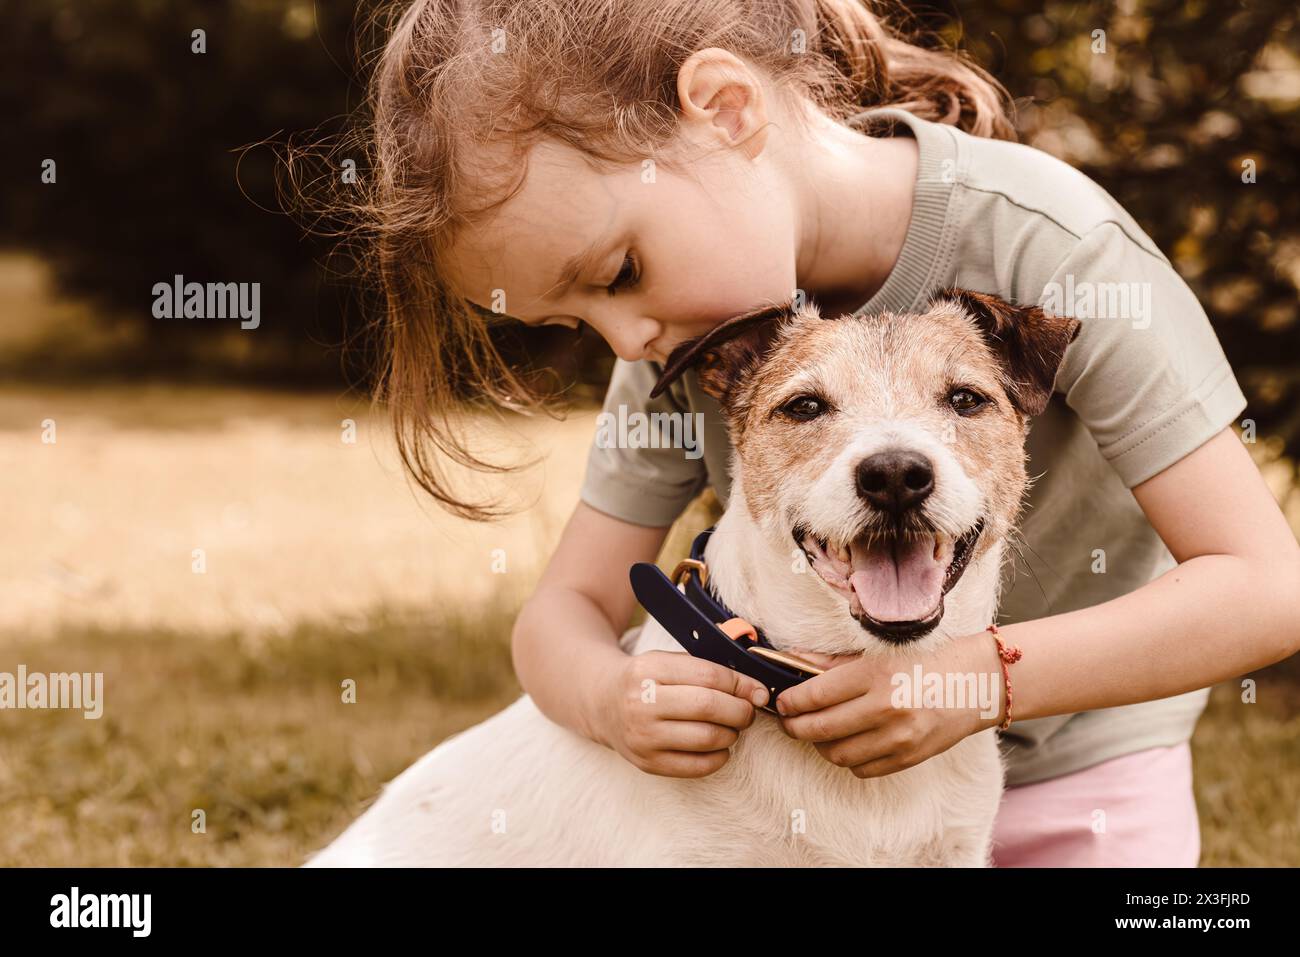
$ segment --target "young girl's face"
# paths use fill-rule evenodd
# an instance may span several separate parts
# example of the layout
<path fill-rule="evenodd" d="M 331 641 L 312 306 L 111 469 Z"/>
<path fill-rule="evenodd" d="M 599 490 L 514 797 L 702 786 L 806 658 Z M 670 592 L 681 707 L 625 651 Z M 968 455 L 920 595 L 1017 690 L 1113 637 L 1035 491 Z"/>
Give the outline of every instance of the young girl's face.
<path fill-rule="evenodd" d="M 589 325 L 625 360 L 651 359 L 663 363 L 676 344 L 708 331 L 727 318 L 790 299 L 796 288 L 797 217 L 790 192 L 767 154 L 727 146 L 691 164 L 689 176 L 648 162 L 629 164 L 612 173 L 593 170 L 578 152 L 564 144 L 543 141 L 531 149 L 523 187 L 485 222 L 465 230 L 453 247 L 448 275 L 460 295 L 485 309 L 497 308 L 527 324 Z"/>

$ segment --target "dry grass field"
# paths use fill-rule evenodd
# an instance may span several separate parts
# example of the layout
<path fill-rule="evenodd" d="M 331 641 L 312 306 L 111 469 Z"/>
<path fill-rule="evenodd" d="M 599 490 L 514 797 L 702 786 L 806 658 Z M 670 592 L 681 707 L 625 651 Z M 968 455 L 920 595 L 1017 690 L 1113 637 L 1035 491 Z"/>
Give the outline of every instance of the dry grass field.
<path fill-rule="evenodd" d="M 445 737 L 500 709 L 520 693 L 510 666 L 509 629 L 577 501 L 595 409 L 578 410 L 566 421 L 517 421 L 506 434 L 482 427 L 483 447 L 526 458 L 544 454 L 544 464 L 494 488 L 530 508 L 503 524 L 477 526 L 451 519 L 411 491 L 399 469 L 382 420 L 353 398 L 139 384 L 85 389 L 0 385 L 0 500 L 5 504 L 0 563 L 0 670 L 103 672 L 105 711 L 97 721 L 69 711 L 0 711 L 0 865 L 294 865 L 341 830 L 394 775 Z M 1294 660 L 1258 674 L 1259 704 L 1242 705 L 1235 683 L 1218 686 L 1193 742 L 1205 865 L 1300 865 L 1300 672 Z M 660 557 L 667 565 L 683 554 L 691 532 L 709 524 L 717 505 L 707 494 L 682 518 Z M 1283 471 L 1261 446 L 1260 463 L 1298 528 L 1300 495 L 1281 486 Z M 12 308 L 18 295 L 0 270 L 0 305 Z M 355 680 L 356 704 L 342 703 L 340 687 Z M 76 321 L 59 312 L 49 322 Z"/>

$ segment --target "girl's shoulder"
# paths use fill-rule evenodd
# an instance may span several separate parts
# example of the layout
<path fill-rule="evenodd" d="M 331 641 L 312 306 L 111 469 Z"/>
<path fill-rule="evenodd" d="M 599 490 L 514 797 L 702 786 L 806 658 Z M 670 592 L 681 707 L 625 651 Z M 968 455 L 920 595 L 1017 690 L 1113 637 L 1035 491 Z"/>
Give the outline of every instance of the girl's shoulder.
<path fill-rule="evenodd" d="M 1123 206 L 1091 177 L 1043 149 L 1026 144 L 980 137 L 949 127 L 955 145 L 954 186 L 964 190 L 966 204 L 980 214 L 987 214 L 991 207 L 999 206 L 1047 221 L 1077 238 L 1082 238 L 1106 223 L 1117 225 L 1131 240 L 1159 257 L 1159 250 Z"/>

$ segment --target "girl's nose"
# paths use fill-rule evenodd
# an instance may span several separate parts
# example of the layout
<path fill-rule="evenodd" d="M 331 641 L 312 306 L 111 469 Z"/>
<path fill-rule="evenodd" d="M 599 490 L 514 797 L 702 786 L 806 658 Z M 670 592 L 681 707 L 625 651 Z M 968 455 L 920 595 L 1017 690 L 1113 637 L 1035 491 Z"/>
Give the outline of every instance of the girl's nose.
<path fill-rule="evenodd" d="M 630 362 L 653 357 L 654 344 L 661 334 L 662 328 L 657 320 L 645 318 L 632 319 L 626 318 L 614 320 L 603 329 L 598 327 L 597 331 L 601 333 L 618 357 Z"/>

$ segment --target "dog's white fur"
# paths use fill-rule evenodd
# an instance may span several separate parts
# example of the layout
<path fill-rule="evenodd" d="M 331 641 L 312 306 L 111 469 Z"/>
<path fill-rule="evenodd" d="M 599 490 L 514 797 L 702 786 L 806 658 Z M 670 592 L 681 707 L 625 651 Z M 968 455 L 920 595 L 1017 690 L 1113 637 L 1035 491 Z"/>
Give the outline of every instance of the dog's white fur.
<path fill-rule="evenodd" d="M 1003 787 L 1003 769 L 993 729 L 974 734 L 915 767 L 864 780 L 827 761 L 810 743 L 786 736 L 773 716 L 761 712 L 732 748 L 732 757 L 719 771 L 702 778 L 675 778 L 644 773 L 613 751 L 552 722 L 525 695 L 501 713 L 443 742 L 389 784 L 375 804 L 307 866 L 432 865 L 908 866 L 921 865 L 989 866 L 993 823 Z M 945 615 L 934 631 L 908 646 L 923 653 L 957 636 L 980 632 L 995 616 L 1005 537 L 1014 523 L 1006 491 L 1020 448 L 1001 458 L 1006 475 L 972 473 L 968 452 L 937 436 L 935 415 L 910 415 L 897 364 L 883 368 L 887 330 L 875 329 L 838 373 L 844 388 L 871 396 L 848 411 L 844 446 L 781 490 L 750 495 L 740 453 L 735 454 L 730 502 L 707 546 L 706 557 L 715 593 L 738 615 L 761 624 L 778 647 L 793 645 L 827 653 L 893 654 L 899 649 L 872 638 L 846 611 L 845 598 L 809 574 L 790 573 L 799 552 L 790 536 L 789 505 L 824 535 L 842 525 L 846 541 L 860 525 L 862 502 L 854 490 L 853 466 L 874 451 L 899 445 L 925 453 L 934 465 L 935 485 L 926 513 L 940 530 L 957 536 L 983 515 L 989 522 L 976 555 L 945 599 Z M 684 652 L 655 620 L 622 636 L 624 650 Z M 913 394 L 924 397 L 932 384 L 920 383 Z M 757 496 L 767 503 L 753 514 Z"/>
<path fill-rule="evenodd" d="M 994 815 L 1002 792 L 1003 771 L 993 730 L 980 732 L 917 766 L 881 777 L 862 779 L 824 759 L 811 744 L 788 737 L 770 714 L 760 714 L 733 746 L 731 759 L 717 772 L 699 779 L 674 778 L 644 773 L 613 751 L 548 720 L 525 694 L 512 706 L 480 724 L 447 739 L 390 783 L 377 802 L 307 866 L 831 866 L 988 865 Z M 787 554 L 773 554 L 746 519 L 743 484 L 736 482 L 730 506 L 709 541 L 705 556 L 720 598 L 746 620 L 783 620 L 799 607 L 783 602 L 791 578 Z M 941 630 L 950 635 L 974 633 L 992 619 L 1001 553 L 997 547 L 975 560 L 948 596 Z M 641 630 L 624 634 L 634 654 L 657 650 L 686 653 L 653 618 Z M 845 613 L 842 600 L 834 616 L 800 615 L 799 629 L 827 628 L 860 645 L 862 628 Z M 735 555 L 751 555 L 745 583 Z"/>

